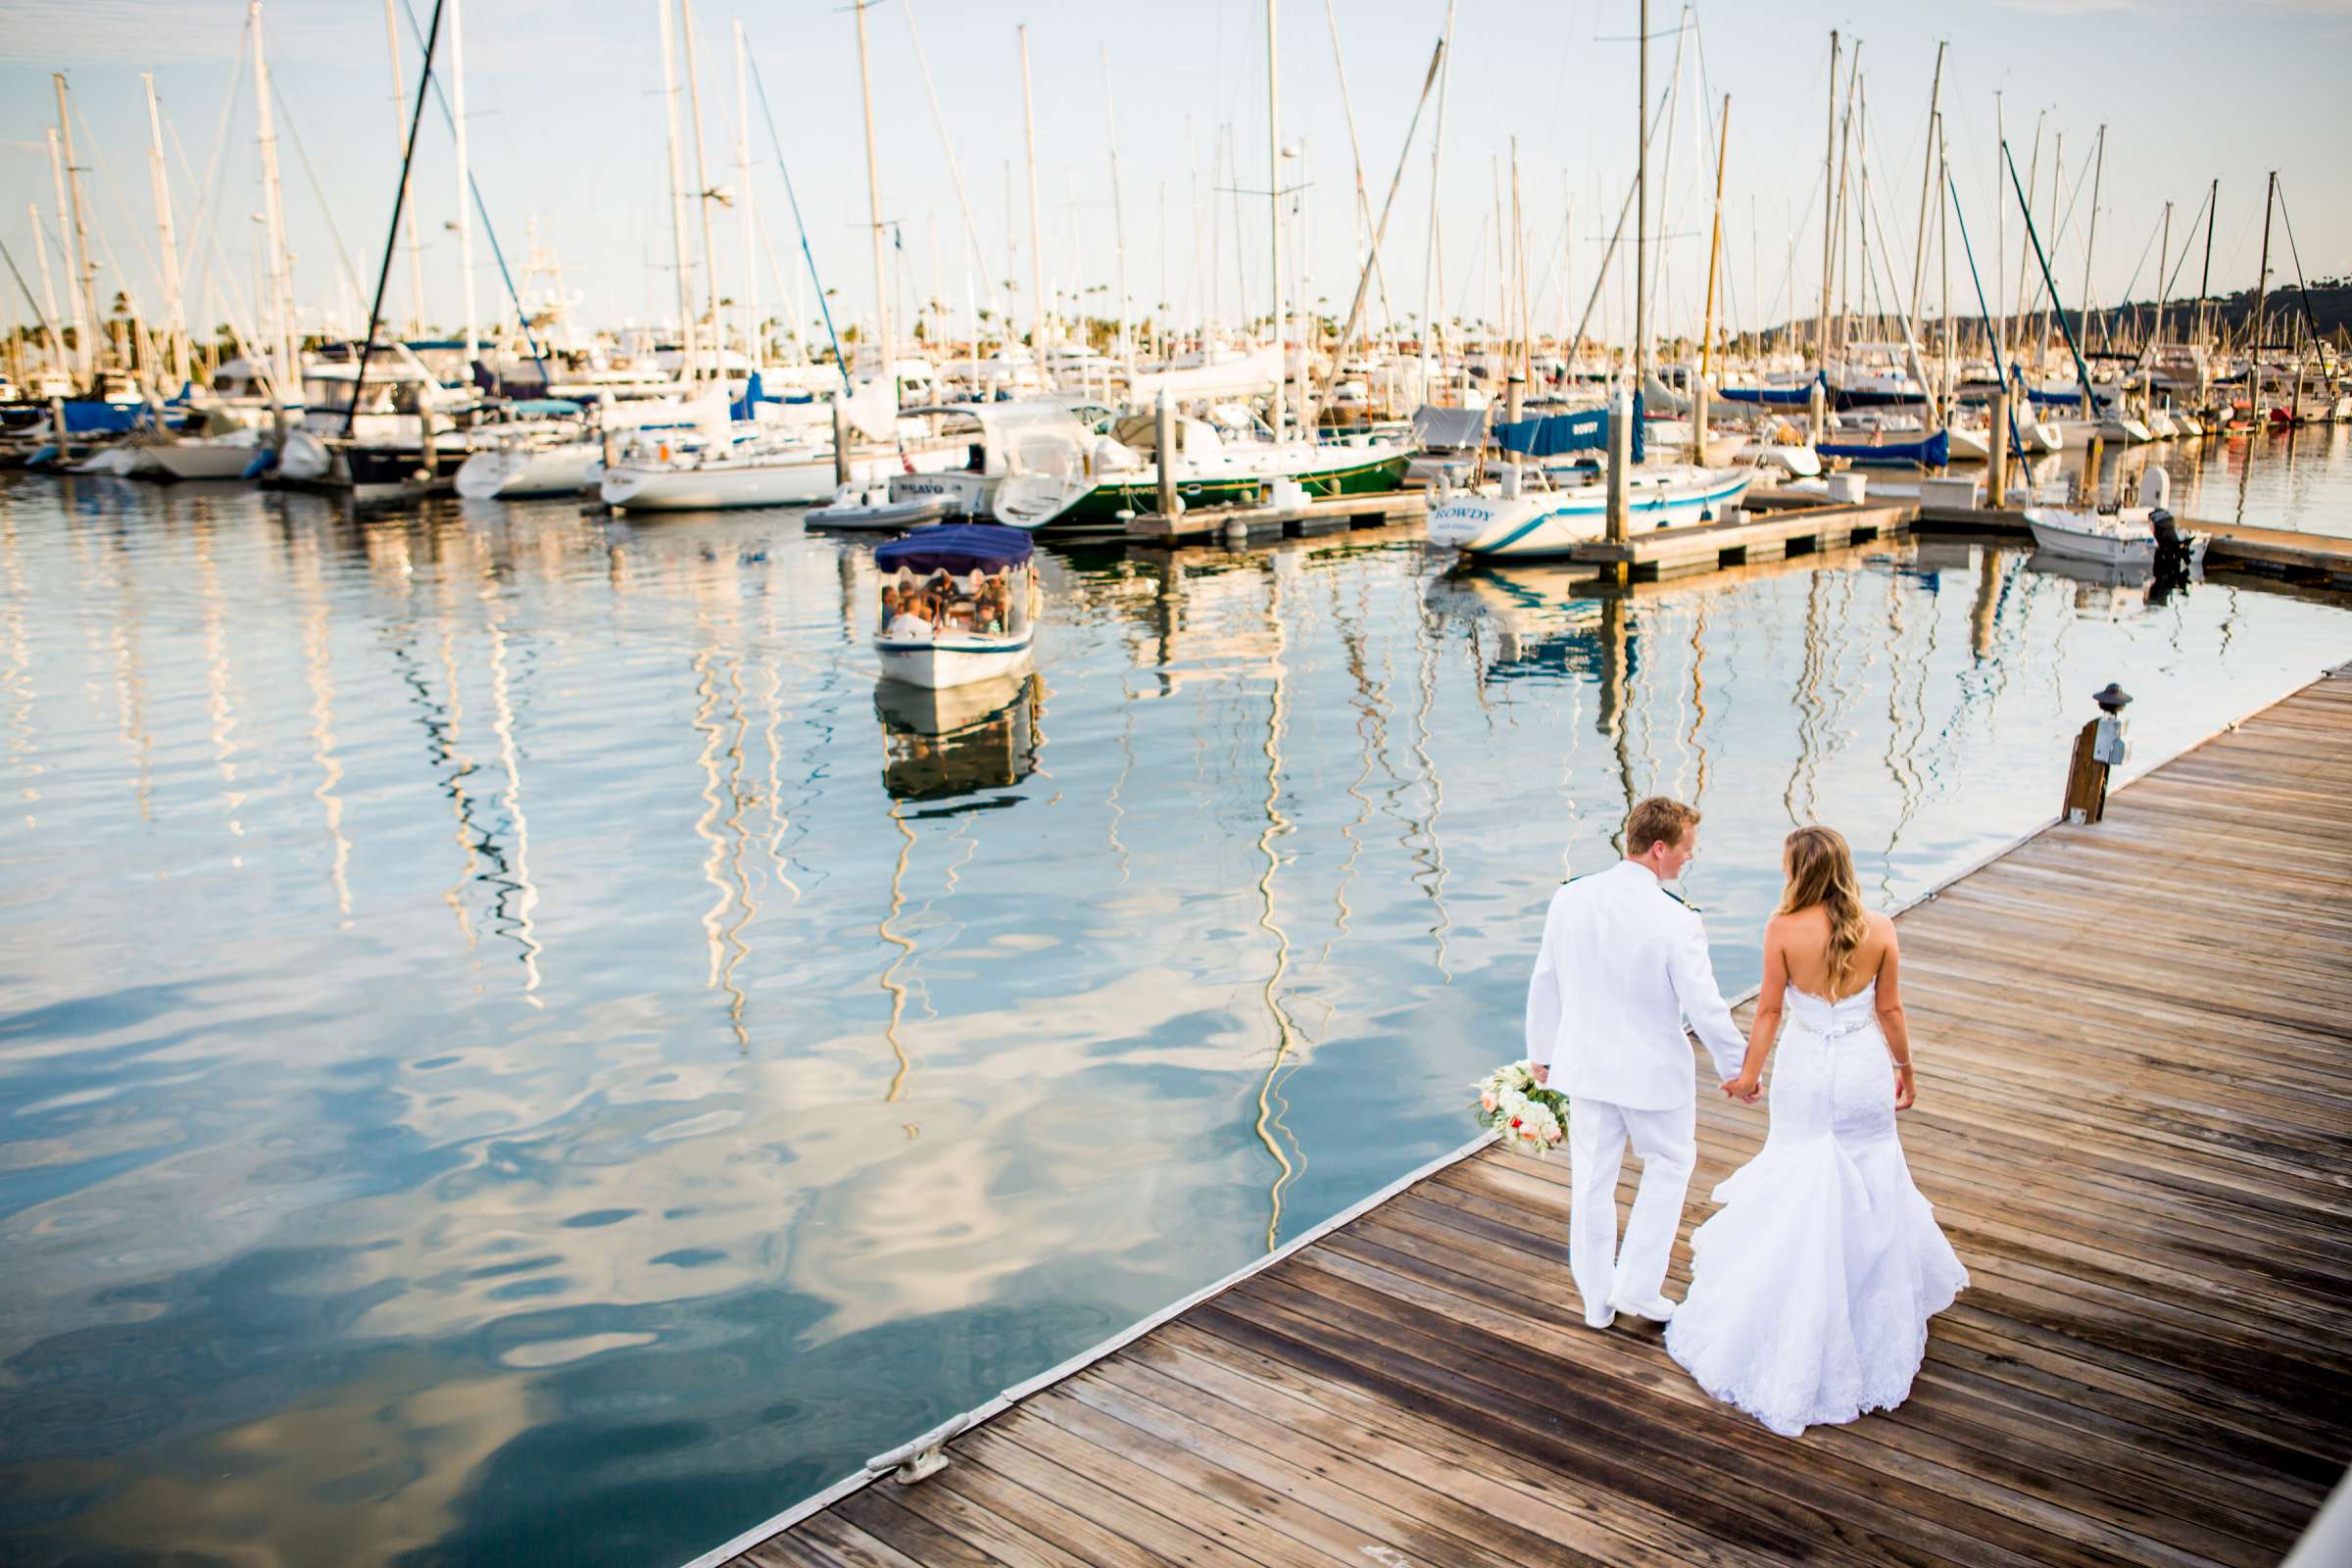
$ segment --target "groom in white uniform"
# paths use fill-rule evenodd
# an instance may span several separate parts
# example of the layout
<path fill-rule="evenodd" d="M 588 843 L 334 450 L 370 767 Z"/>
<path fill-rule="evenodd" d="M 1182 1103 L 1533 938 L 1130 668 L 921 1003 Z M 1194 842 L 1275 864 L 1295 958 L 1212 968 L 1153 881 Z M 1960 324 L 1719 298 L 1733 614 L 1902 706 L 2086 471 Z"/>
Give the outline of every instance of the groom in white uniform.
<path fill-rule="evenodd" d="M 1637 804 L 1626 823 L 1624 858 L 1614 868 L 1564 883 L 1551 900 L 1526 1006 L 1527 1056 L 1539 1078 L 1570 1097 L 1571 1267 L 1590 1327 L 1606 1329 L 1619 1311 L 1664 1323 L 1675 1307 L 1661 1292 L 1695 1155 L 1694 1074 L 1683 1021 L 1686 1014 L 1726 1081 L 1740 1076 L 1745 1046 L 1715 980 L 1698 911 L 1665 889 L 1696 856 L 1698 811 L 1670 798 L 1653 797 Z M 1643 1165 L 1641 1183 L 1620 1251 L 1615 1192 L 1628 1141 Z"/>

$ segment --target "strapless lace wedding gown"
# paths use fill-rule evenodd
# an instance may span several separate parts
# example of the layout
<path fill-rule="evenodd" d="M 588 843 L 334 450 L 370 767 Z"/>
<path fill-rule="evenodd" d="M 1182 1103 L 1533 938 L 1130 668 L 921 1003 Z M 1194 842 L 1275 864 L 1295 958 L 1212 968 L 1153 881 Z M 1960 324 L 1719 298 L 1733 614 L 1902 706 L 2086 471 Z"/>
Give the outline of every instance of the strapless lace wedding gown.
<path fill-rule="evenodd" d="M 1666 1329 L 1667 1349 L 1711 1396 L 1739 1406 L 1777 1433 L 1798 1437 L 1808 1425 L 1843 1423 L 1904 1399 L 1923 1358 L 1929 1318 L 1947 1307 L 1969 1279 L 1909 1175 L 1896 1131 L 1891 1059 L 1875 1014 L 1875 984 L 1835 1004 L 1791 987 L 1769 1096 L 1770 1127 L 1763 1151 L 1713 1191 L 1721 1209 L 1693 1233 L 1693 1284 Z"/>

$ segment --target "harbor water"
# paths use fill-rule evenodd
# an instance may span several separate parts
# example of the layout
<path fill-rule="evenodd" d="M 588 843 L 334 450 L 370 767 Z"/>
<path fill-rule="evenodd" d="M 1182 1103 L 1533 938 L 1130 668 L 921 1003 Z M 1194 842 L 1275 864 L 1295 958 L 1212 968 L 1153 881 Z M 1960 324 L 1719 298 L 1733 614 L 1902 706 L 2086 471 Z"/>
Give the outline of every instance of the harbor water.
<path fill-rule="evenodd" d="M 1727 991 L 1752 985 L 1786 830 L 1818 819 L 1844 830 L 1877 905 L 1902 903 L 2050 817 L 2093 689 L 2127 686 L 2134 773 L 2352 658 L 2352 601 L 2223 575 L 2166 597 L 2055 572 L 2017 548 L 1909 539 L 1602 597 L 1555 567 L 1461 571 L 1403 529 L 1237 551 L 1047 547 L 1037 673 L 934 698 L 876 685 L 870 546 L 770 511 L 635 523 L 566 503 L 350 513 L 315 496 L 4 475 L 0 508 L 0 1533 L 9 1562 L 680 1564 L 913 1436 L 1241 1265 L 1471 1135 L 1468 1081 L 1519 1051 L 1526 966 L 1552 887 L 1607 863 L 1629 799 L 1666 790 L 1706 813 L 1690 877 Z M 2352 462 L 2342 430 L 2257 457 L 2244 522 L 2352 533 Z M 2174 491 L 2182 514 L 2232 521 L 2238 459 L 2219 445 Z"/>

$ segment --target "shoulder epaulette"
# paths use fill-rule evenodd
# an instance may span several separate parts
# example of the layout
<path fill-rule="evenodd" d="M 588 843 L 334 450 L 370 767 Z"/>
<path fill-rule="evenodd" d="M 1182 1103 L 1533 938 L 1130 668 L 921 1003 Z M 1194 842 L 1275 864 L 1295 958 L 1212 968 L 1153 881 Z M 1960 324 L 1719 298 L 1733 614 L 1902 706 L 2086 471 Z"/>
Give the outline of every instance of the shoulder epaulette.
<path fill-rule="evenodd" d="M 1695 913 L 1701 912 L 1699 907 L 1686 899 L 1661 885 L 1660 890 L 1665 896 Z"/>

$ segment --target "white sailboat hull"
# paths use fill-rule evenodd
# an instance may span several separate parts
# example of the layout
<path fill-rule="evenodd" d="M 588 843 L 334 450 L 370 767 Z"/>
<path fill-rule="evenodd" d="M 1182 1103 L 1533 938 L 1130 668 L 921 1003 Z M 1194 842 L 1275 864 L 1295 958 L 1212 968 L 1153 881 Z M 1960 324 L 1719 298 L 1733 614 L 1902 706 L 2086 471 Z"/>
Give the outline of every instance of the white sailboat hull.
<path fill-rule="evenodd" d="M 570 442 L 539 449 L 479 451 L 471 454 L 458 471 L 454 482 L 460 497 L 481 500 L 569 495 L 586 488 L 591 465 L 602 456 L 600 442 Z"/>
<path fill-rule="evenodd" d="M 160 474 L 180 480 L 235 479 L 243 477 L 262 451 L 252 439 L 241 440 L 192 440 L 158 444 L 148 449 L 148 458 Z"/>
<path fill-rule="evenodd" d="M 836 488 L 835 459 L 828 453 L 813 457 L 734 460 L 673 466 L 624 463 L 608 468 L 599 490 L 603 500 L 613 508 L 636 511 L 699 511 L 814 504 L 831 498 Z M 850 463 L 851 482 L 861 485 L 881 483 L 904 470 L 896 452 L 855 456 Z M 961 458 L 962 448 L 910 453 L 907 459 L 919 468 L 939 469 Z"/>

